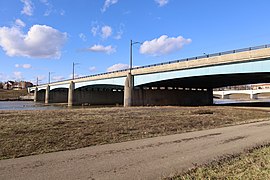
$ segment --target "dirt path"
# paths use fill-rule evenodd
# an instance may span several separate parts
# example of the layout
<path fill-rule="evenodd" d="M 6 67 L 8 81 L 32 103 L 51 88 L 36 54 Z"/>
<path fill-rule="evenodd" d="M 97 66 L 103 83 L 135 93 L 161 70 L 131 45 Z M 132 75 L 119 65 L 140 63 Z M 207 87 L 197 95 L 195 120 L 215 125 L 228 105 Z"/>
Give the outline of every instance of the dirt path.
<path fill-rule="evenodd" d="M 156 179 L 170 176 L 177 172 L 181 171 L 194 166 L 194 164 L 200 164 L 209 162 L 223 155 L 241 152 L 245 149 L 261 144 L 270 142 L 270 121 L 263 121 L 265 122 L 254 123 L 202 131 L 159 137 L 139 140 L 120 143 L 97 146 L 69 151 L 58 152 L 0 161 L 0 179 L 87 179 Z"/>

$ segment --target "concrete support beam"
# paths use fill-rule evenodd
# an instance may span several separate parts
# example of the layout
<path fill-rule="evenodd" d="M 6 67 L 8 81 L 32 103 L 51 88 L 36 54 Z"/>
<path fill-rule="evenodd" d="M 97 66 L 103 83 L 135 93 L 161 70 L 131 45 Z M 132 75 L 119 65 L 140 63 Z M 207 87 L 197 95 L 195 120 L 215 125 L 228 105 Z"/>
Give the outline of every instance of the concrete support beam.
<path fill-rule="evenodd" d="M 132 106 L 132 96 L 133 92 L 134 78 L 129 72 L 128 74 L 125 81 L 124 92 L 124 107 L 128 107 Z"/>
<path fill-rule="evenodd" d="M 258 97 L 258 95 L 256 94 L 251 93 L 250 96 L 250 98 L 251 100 L 259 98 Z"/>
<path fill-rule="evenodd" d="M 35 87 L 34 94 L 34 102 L 37 102 L 38 94 L 38 89 L 39 88 Z"/>
<path fill-rule="evenodd" d="M 71 80 L 68 92 L 68 105 L 69 107 L 73 106 L 74 102 L 74 95 L 75 83 L 72 81 Z"/>
<path fill-rule="evenodd" d="M 51 86 L 47 85 L 45 95 L 45 104 L 48 104 L 49 103 L 49 99 L 50 87 Z"/>
<path fill-rule="evenodd" d="M 223 94 L 225 93 L 223 91 L 221 98 L 224 99 L 229 99 L 230 97 L 229 96 L 231 95 L 227 94 Z"/>

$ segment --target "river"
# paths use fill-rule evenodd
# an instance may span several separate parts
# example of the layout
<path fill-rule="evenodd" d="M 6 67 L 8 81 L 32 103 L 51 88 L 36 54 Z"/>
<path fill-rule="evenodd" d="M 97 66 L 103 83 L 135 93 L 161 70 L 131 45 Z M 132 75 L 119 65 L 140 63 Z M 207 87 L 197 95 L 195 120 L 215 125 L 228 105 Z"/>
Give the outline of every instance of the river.
<path fill-rule="evenodd" d="M 49 110 L 62 109 L 65 107 L 60 106 L 46 105 L 46 106 L 42 103 L 36 103 L 32 101 L 0 101 L 0 110 Z"/>
<path fill-rule="evenodd" d="M 50 104 L 51 105 L 44 105 L 44 103 L 38 103 L 31 101 L 0 101 L 0 110 L 52 110 L 63 109 L 67 106 L 58 106 Z M 214 99 L 214 105 L 224 105 L 229 104 L 231 105 L 236 104 L 255 103 L 268 103 L 270 107 L 270 100 L 251 101 L 243 101 L 228 99 L 223 99 L 225 100 L 219 99 Z M 95 106 L 90 106 L 93 107 Z"/>

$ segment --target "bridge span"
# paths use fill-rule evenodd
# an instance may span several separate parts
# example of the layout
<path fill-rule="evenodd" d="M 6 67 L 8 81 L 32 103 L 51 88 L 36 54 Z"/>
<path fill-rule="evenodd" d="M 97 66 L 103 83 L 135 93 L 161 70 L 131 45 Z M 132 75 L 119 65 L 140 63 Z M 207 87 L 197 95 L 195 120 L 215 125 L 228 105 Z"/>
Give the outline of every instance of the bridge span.
<path fill-rule="evenodd" d="M 223 99 L 229 99 L 229 96 L 235 94 L 246 94 L 250 96 L 250 99 L 256 99 L 258 98 L 258 94 L 270 93 L 270 89 L 259 89 L 255 90 L 231 90 L 217 91 L 213 91 L 213 95 L 216 96 L 220 96 L 222 100 Z"/>
<path fill-rule="evenodd" d="M 66 103 L 70 106 L 80 104 L 99 105 L 122 104 L 126 106 L 155 105 L 209 105 L 213 103 L 213 88 L 228 86 L 270 82 L 270 44 L 254 47 L 223 52 L 197 57 L 183 59 L 157 64 L 118 71 L 94 75 L 45 84 L 29 88 L 29 91 L 34 92 L 36 101 L 48 103 Z"/>

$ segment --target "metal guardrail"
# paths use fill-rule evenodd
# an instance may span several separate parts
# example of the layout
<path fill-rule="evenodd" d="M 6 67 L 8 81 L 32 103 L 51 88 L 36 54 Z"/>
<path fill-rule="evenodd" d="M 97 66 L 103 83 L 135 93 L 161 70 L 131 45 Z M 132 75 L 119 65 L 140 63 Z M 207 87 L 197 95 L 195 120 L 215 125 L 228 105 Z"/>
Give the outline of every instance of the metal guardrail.
<path fill-rule="evenodd" d="M 141 66 L 133 68 L 131 69 L 141 69 L 146 68 L 163 65 L 177 63 L 181 62 L 186 61 L 196 60 L 204 58 L 213 57 L 224 55 L 232 54 L 241 52 L 245 52 L 255 50 L 261 49 L 270 48 L 270 44 L 266 44 L 266 45 L 257 46 L 246 48 L 239 49 L 227 51 L 217 53 L 202 55 L 204 56 L 197 56 L 189 58 L 187 58 L 176 60 L 160 63 L 149 65 Z M 76 78 L 73 80 L 77 79 L 80 79 L 85 78 L 99 76 L 103 75 L 116 73 L 118 72 L 122 72 L 130 70 L 130 68 L 125 69 L 109 72 L 101 73 L 93 75 L 90 75 Z M 51 83 L 55 83 L 65 81 L 70 81 L 74 79 L 66 79 L 68 80 L 64 80 L 53 82 Z M 45 84 L 41 84 L 40 86 L 44 85 L 48 84 L 47 83 Z"/>

